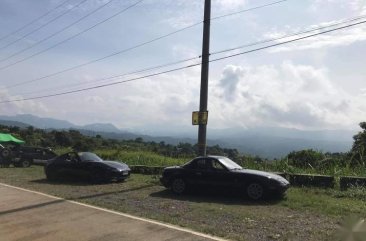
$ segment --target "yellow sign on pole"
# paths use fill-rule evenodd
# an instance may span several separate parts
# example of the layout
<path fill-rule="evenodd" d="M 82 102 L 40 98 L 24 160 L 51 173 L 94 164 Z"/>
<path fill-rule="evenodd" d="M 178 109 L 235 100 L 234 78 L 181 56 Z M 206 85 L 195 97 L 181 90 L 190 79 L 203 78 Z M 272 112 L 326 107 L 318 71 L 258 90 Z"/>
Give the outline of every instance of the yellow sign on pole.
<path fill-rule="evenodd" d="M 208 117 L 208 111 L 203 112 L 195 111 L 196 112 L 192 112 L 192 125 L 201 125 L 199 124 L 207 125 Z"/>

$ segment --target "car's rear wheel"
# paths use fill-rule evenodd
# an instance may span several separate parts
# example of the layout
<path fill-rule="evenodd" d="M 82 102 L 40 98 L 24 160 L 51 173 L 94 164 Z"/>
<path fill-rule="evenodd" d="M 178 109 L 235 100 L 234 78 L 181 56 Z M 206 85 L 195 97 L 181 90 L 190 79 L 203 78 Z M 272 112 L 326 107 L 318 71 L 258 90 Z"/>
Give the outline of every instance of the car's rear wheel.
<path fill-rule="evenodd" d="M 26 168 L 31 166 L 32 162 L 31 160 L 25 159 L 20 161 L 20 166 Z"/>
<path fill-rule="evenodd" d="M 4 148 L 3 150 L 2 148 L 0 155 L 1 153 L 1 157 L 5 159 L 10 158 L 11 154 L 11 152 L 8 148 Z"/>
<path fill-rule="evenodd" d="M 265 189 L 262 184 L 257 182 L 253 182 L 246 186 L 246 193 L 248 197 L 252 200 L 259 200 L 264 198 L 265 194 Z"/>
<path fill-rule="evenodd" d="M 171 190 L 176 194 L 181 194 L 185 192 L 186 190 L 186 182 L 181 178 L 176 178 L 172 180 L 171 185 Z"/>

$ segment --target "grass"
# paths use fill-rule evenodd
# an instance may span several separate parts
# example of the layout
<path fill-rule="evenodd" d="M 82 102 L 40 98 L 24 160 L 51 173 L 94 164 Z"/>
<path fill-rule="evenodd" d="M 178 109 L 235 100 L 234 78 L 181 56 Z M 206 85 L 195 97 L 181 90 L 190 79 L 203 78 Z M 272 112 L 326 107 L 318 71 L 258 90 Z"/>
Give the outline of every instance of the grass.
<path fill-rule="evenodd" d="M 331 234 L 337 230 L 341 222 L 351 216 L 366 217 L 366 189 L 351 189 L 345 192 L 331 189 L 290 188 L 285 199 L 258 203 L 249 202 L 237 195 L 225 195 L 214 193 L 197 193 L 178 196 L 172 194 L 163 187 L 159 185 L 157 176 L 140 175 L 134 174 L 125 183 L 114 183 L 99 185 L 90 185 L 86 183 L 58 182 L 48 182 L 45 178 L 42 167 L 33 166 L 29 168 L 0 168 L 0 182 L 34 190 L 69 199 L 157 220 L 189 228 L 198 231 L 236 240 L 302 240 L 306 241 L 331 239 Z"/>

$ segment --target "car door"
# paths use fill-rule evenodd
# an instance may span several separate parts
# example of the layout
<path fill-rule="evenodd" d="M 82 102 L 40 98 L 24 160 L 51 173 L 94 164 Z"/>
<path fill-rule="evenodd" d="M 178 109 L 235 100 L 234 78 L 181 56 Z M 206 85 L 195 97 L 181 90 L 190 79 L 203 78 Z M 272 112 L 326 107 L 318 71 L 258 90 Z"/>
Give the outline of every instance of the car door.
<path fill-rule="evenodd" d="M 80 160 L 77 154 L 78 153 L 71 152 L 62 156 L 62 161 L 57 165 L 59 166 L 58 171 L 64 178 L 72 178 L 70 179 L 78 178 L 80 177 L 81 169 Z"/>
<path fill-rule="evenodd" d="M 186 179 L 191 185 L 202 186 L 206 186 L 207 184 L 206 175 L 205 175 L 207 167 L 206 166 L 206 158 L 198 158 L 193 161 L 189 167 L 185 169 L 185 174 Z"/>
<path fill-rule="evenodd" d="M 206 183 L 206 185 L 215 188 L 226 188 L 231 186 L 232 180 L 232 176 L 229 170 L 218 161 L 217 159 L 213 158 L 207 158 L 206 161 L 206 169 L 203 175 L 205 179 Z"/>

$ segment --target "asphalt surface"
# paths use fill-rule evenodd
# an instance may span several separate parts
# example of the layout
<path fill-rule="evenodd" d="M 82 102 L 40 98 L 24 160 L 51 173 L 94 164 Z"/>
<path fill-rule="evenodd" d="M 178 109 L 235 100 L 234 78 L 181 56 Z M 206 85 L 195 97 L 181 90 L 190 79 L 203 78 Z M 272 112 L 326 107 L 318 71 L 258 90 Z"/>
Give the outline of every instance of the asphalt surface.
<path fill-rule="evenodd" d="M 157 241 L 169 240 L 180 241 L 188 241 L 195 240 L 200 241 L 221 240 L 221 239 L 209 236 L 174 226 L 140 218 L 121 213 L 103 209 L 66 200 L 31 191 L 10 186 L 4 184 L 0 184 L 0 241 L 99 241 L 119 241 L 123 240 L 134 241 L 142 240 Z"/>

